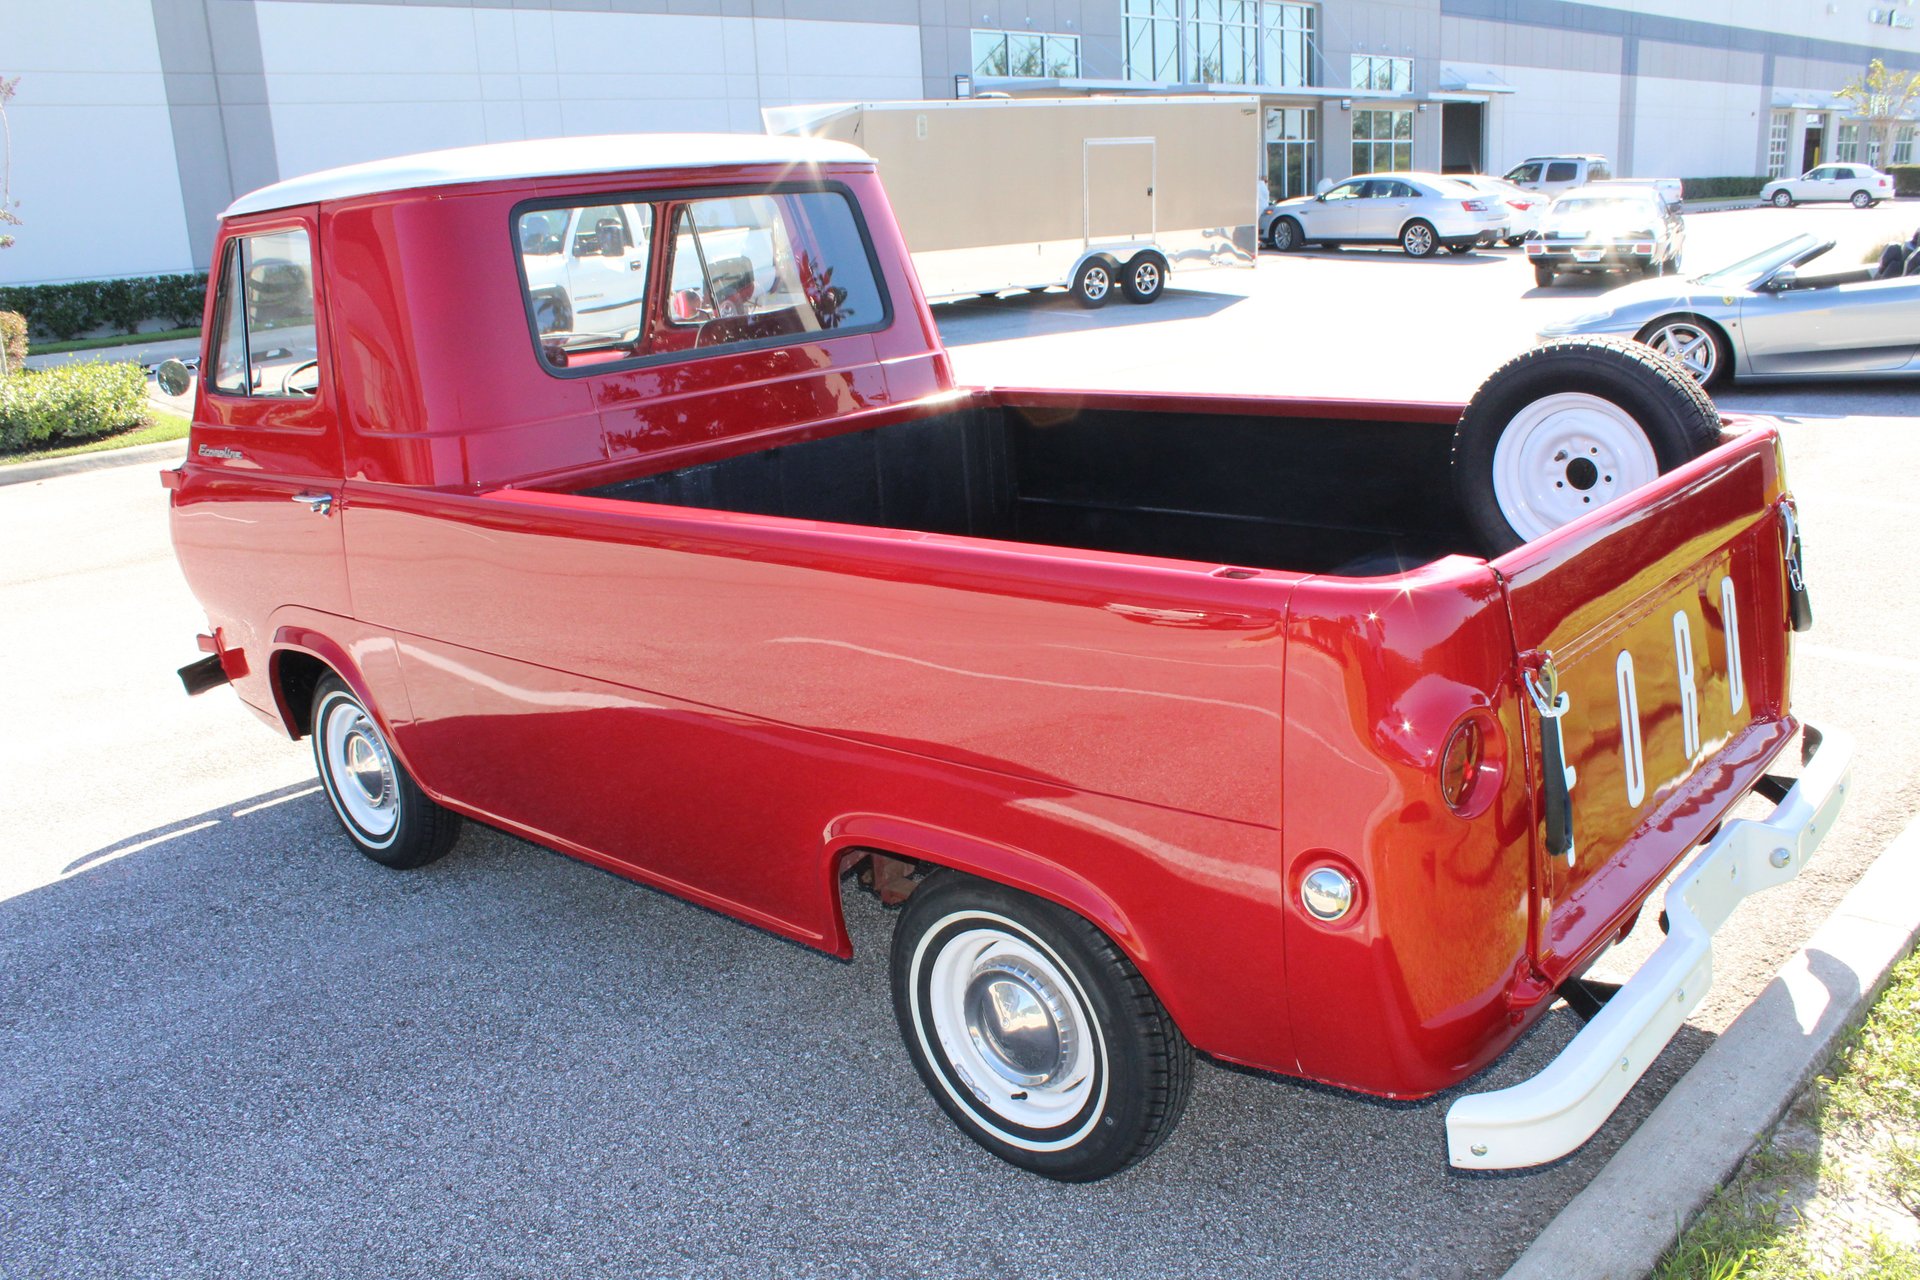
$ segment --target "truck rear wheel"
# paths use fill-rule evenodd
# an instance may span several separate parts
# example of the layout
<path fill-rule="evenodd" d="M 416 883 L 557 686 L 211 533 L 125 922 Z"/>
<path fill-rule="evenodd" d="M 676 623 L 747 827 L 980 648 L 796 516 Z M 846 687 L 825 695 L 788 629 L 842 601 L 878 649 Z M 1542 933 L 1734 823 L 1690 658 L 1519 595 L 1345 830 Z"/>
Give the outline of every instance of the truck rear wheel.
<path fill-rule="evenodd" d="M 1158 252 L 1147 251 L 1138 254 L 1127 263 L 1122 280 L 1124 291 L 1129 301 L 1141 304 L 1152 303 L 1163 293 L 1166 283 L 1167 263 Z"/>
<path fill-rule="evenodd" d="M 1108 1177 L 1150 1154 L 1172 1131 L 1185 1105 L 1192 1078 L 1193 1052 L 1136 968 L 1096 927 L 1066 909 L 989 882 L 943 870 L 923 881 L 904 906 L 891 948 L 895 1015 L 915 1067 L 941 1107 L 970 1138 L 1009 1163 L 1059 1181 L 1082 1182 Z"/>
<path fill-rule="evenodd" d="M 1542 344 L 1505 363 L 1483 382 L 1459 419 L 1452 446 L 1451 471 L 1455 496 L 1485 555 L 1496 556 L 1598 508 L 1716 446 L 1720 439 L 1720 419 L 1709 397 L 1680 364 L 1639 344 L 1615 338 L 1574 338 Z"/>
<path fill-rule="evenodd" d="M 1075 299 L 1084 307 L 1097 308 L 1105 305 L 1111 298 L 1119 272 L 1116 263 L 1110 258 L 1098 256 L 1089 259 L 1079 268 L 1071 287 Z"/>
<path fill-rule="evenodd" d="M 368 857 L 391 868 L 409 869 L 425 865 L 444 855 L 454 844 L 461 824 L 459 816 L 437 805 L 423 793 L 391 751 L 378 724 L 352 690 L 336 675 L 328 674 L 316 685 L 310 722 L 314 756 L 322 785 L 351 841 Z"/>

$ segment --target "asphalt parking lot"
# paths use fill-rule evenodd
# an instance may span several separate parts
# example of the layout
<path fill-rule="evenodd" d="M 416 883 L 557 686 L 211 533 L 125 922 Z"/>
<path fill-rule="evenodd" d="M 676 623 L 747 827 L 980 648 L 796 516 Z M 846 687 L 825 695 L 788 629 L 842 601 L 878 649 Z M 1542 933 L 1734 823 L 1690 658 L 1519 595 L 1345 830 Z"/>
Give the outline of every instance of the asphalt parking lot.
<path fill-rule="evenodd" d="M 1444 1277 L 1497 1275 L 1576 1192 L 1920 806 L 1920 602 L 1905 575 L 1920 558 L 1920 382 L 1737 388 L 1720 397 L 1724 410 L 1778 414 L 1805 521 L 1818 627 L 1800 647 L 1795 701 L 1805 717 L 1848 729 L 1861 745 L 1850 808 L 1802 880 L 1746 905 L 1724 934 L 1715 993 L 1592 1144 L 1556 1166 L 1503 1176 L 1455 1175 L 1444 1162 L 1442 1098 L 1395 1106 L 1203 1063 L 1183 1125 L 1155 1158 L 1108 1183 L 1060 1187 L 1002 1166 L 958 1133 L 925 1094 L 896 1037 L 886 993 L 887 914 L 863 896 L 849 902 L 857 958 L 843 965 L 474 824 L 450 857 L 420 872 L 392 873 L 351 853 L 313 782 L 305 745 L 278 741 L 226 694 L 185 700 L 173 678 L 203 623 L 166 546 L 163 492 L 147 466 L 0 488 L 4 724 L 0 747 L 0 1098 L 0 1275 L 184 1275 L 797 1277 L 1182 1276 Z M 1183 276 L 1160 304 L 1085 312 L 1061 294 L 942 307 L 939 317 L 963 380 L 1456 401 L 1548 319 L 1592 305 L 1593 284 L 1540 289 L 1515 251 L 1413 262 L 1390 251 L 1262 255 L 1258 269 Z M 1690 218 L 1689 269 L 1710 267 L 1809 225 L 1870 241 L 1911 232 L 1920 208 L 1763 211 Z M 1539 1070 L 1574 1029 L 1558 1012 L 1471 1087 L 1496 1088 Z"/>

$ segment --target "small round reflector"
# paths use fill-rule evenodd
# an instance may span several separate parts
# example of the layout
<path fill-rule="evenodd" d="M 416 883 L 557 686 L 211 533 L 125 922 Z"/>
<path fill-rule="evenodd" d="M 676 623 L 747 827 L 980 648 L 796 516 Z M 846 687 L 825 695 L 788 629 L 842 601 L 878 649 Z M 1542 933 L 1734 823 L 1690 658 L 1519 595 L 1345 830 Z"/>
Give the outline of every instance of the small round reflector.
<path fill-rule="evenodd" d="M 1332 867 L 1322 867 L 1311 872 L 1302 883 L 1301 892 L 1302 904 L 1311 915 L 1323 921 L 1333 921 L 1342 918 L 1351 908 L 1353 900 L 1353 883 L 1343 874 Z"/>

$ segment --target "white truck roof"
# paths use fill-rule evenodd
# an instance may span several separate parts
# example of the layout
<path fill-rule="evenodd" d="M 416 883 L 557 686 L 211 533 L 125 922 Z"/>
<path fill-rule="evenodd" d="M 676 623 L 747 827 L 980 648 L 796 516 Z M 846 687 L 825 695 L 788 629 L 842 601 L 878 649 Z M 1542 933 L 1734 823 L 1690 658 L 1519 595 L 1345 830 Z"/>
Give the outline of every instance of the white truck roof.
<path fill-rule="evenodd" d="M 515 178 L 656 170 L 715 165 L 765 164 L 811 166 L 833 163 L 874 163 L 864 151 L 848 144 L 812 138 L 722 133 L 662 133 L 588 136 L 503 142 L 406 155 L 325 170 L 275 183 L 237 198 L 221 215 L 227 217 L 369 194 Z"/>

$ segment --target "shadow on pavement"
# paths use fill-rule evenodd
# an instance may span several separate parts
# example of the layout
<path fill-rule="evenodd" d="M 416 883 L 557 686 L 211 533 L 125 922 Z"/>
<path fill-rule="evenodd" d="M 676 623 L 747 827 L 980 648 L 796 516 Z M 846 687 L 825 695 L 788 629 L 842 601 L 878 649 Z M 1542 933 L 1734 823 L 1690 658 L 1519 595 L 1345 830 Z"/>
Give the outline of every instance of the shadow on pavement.
<path fill-rule="evenodd" d="M 353 853 L 317 789 L 292 786 L 131 837 L 72 861 L 66 878 L 0 902 L 0 1254 L 22 1275 L 236 1272 L 425 1277 L 533 1274 L 960 1276 L 1030 1274 L 1037 1241 L 1081 1275 L 1496 1275 L 1587 1180 L 1700 1049 L 1670 1051 L 1595 1144 L 1555 1167 L 1493 1179 L 1455 1177 L 1446 1166 L 1441 1125 L 1449 1096 L 1398 1106 L 1203 1063 L 1183 1125 L 1153 1159 L 1101 1185 L 1063 1187 L 1004 1166 L 957 1133 L 926 1094 L 897 1039 L 886 968 L 892 915 L 862 895 L 848 902 L 857 958 L 843 965 L 472 823 L 448 858 L 416 872 L 392 872 Z M 1471 1086 L 1496 1088 L 1539 1070 L 1573 1030 L 1558 1012 Z"/>

